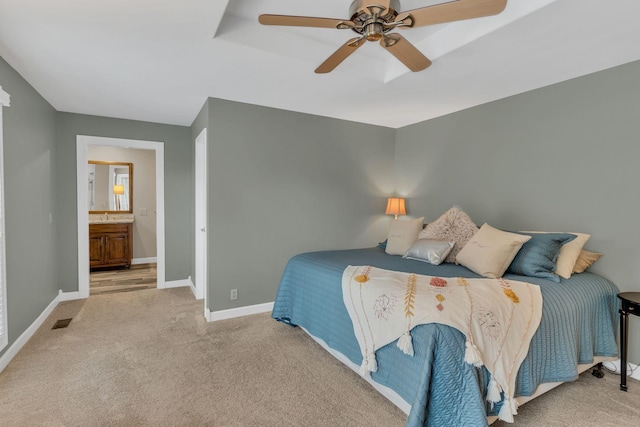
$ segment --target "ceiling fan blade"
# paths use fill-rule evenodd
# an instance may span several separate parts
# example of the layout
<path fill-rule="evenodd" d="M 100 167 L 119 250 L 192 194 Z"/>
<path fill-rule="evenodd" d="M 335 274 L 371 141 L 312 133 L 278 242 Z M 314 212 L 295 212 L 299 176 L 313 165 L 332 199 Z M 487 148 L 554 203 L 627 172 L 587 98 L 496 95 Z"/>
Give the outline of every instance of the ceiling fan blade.
<path fill-rule="evenodd" d="M 385 36 L 381 39 L 380 44 L 413 72 L 421 71 L 427 68 L 431 65 L 431 61 L 425 56 L 414 46 L 399 34 L 394 33 Z"/>
<path fill-rule="evenodd" d="M 324 28 L 334 28 L 342 29 L 351 28 L 354 26 L 352 22 L 348 20 L 344 20 L 328 18 L 307 17 L 301 16 L 277 15 L 263 14 L 259 16 L 259 22 L 264 25 L 291 26 L 313 27 Z"/>
<path fill-rule="evenodd" d="M 508 0 L 458 0 L 450 2 L 407 11 L 402 13 L 398 20 L 406 19 L 409 14 L 412 18 L 413 24 L 406 26 L 414 27 L 431 25 L 469 19 L 500 14 L 505 8 Z"/>
<path fill-rule="evenodd" d="M 354 52 L 361 46 L 363 45 L 367 38 L 361 37 L 363 38 L 353 38 L 348 41 L 337 50 L 318 67 L 315 71 L 315 73 L 326 73 L 330 72 L 334 69 L 349 56 Z"/>

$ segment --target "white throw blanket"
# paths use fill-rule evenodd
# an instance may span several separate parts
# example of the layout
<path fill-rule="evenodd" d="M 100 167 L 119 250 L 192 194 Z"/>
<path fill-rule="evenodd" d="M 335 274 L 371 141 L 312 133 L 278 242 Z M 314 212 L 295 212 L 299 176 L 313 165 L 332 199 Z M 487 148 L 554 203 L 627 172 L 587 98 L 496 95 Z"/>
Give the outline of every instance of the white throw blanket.
<path fill-rule="evenodd" d="M 530 342 L 540 323 L 542 310 L 542 296 L 538 286 L 523 282 L 500 279 L 489 279 L 443 278 L 390 271 L 368 266 L 348 266 L 343 273 L 342 286 L 344 302 L 353 322 L 354 331 L 362 352 L 363 362 L 360 372 L 363 376 L 378 369 L 374 351 L 398 339 L 397 346 L 406 354 L 413 356 L 413 347 L 410 332 L 414 326 L 427 323 L 440 323 L 456 328 L 466 336 L 465 361 L 479 367 L 485 365 L 491 375 L 487 400 L 493 403 L 501 402 L 501 391 L 504 391 L 504 402 L 498 418 L 513 423 L 513 415 L 517 414 L 517 403 L 514 397 L 516 376 L 520 366 L 528 352 Z"/>

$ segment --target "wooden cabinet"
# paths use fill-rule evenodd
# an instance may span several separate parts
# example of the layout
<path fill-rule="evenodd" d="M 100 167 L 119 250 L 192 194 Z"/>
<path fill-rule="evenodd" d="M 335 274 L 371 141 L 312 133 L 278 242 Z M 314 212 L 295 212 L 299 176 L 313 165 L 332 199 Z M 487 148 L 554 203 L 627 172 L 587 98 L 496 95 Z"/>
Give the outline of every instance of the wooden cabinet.
<path fill-rule="evenodd" d="M 89 246 L 90 268 L 108 267 L 123 266 L 130 267 L 132 256 L 132 223 L 126 223 L 104 224 L 89 224 Z"/>

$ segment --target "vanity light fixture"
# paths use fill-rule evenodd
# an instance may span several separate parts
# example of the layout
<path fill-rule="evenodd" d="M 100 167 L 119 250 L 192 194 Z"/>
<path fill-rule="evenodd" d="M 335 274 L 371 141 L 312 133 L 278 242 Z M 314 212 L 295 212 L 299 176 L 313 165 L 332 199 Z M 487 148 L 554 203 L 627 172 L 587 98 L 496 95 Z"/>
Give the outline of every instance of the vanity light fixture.
<path fill-rule="evenodd" d="M 396 220 L 398 217 L 398 215 L 406 215 L 405 198 L 388 198 L 386 210 L 385 214 L 390 215 L 394 215 Z"/>

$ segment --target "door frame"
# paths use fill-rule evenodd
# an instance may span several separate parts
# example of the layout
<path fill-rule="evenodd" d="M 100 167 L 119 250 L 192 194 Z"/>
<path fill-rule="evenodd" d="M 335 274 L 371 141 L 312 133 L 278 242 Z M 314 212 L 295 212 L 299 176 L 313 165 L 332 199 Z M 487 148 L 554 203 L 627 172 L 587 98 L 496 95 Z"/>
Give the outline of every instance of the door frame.
<path fill-rule="evenodd" d="M 88 200 L 86 184 L 88 173 L 88 146 L 97 145 L 149 150 L 155 151 L 156 195 L 156 240 L 157 262 L 157 286 L 160 290 L 166 287 L 165 278 L 165 218 L 164 195 L 164 143 L 155 141 L 148 141 L 78 135 L 76 139 L 77 153 L 77 213 L 78 235 L 78 298 L 88 298 L 90 294 L 89 279 L 90 270 L 89 265 Z"/>
<path fill-rule="evenodd" d="M 195 262 L 195 295 L 196 299 L 205 299 L 205 307 L 207 307 L 207 279 L 208 275 L 207 248 L 208 244 L 207 215 L 207 128 L 204 128 L 200 133 L 195 140 L 195 164 L 194 168 L 195 178 Z"/>
<path fill-rule="evenodd" d="M 7 290 L 6 259 L 5 220 L 5 197 L 4 174 L 5 170 L 4 165 L 3 118 L 3 109 L 10 106 L 10 95 L 0 87 L 0 352 L 8 345 L 8 341 Z M 0 371 L 2 371 L 6 365 L 0 363 Z M 8 355 L 11 349 L 2 356 Z"/>

